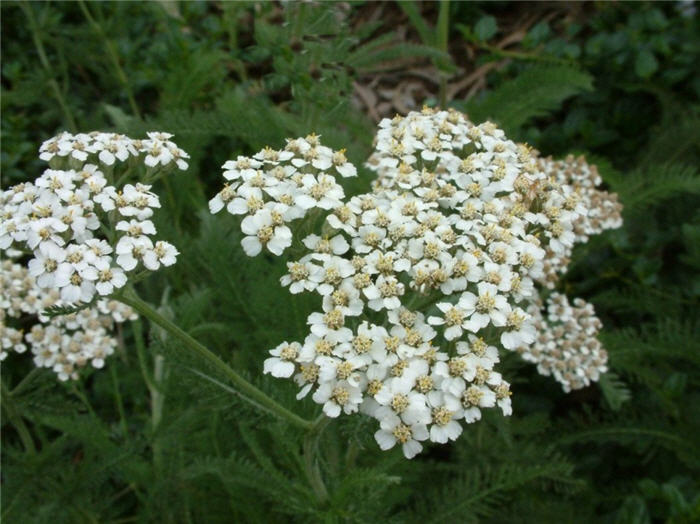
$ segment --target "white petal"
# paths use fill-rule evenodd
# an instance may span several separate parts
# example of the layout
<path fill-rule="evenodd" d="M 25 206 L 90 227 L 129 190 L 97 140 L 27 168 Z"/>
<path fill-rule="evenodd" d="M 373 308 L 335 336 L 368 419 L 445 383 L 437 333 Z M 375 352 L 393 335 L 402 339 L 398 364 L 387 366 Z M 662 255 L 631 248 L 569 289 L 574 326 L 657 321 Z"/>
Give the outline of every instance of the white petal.
<path fill-rule="evenodd" d="M 323 409 L 324 413 L 329 417 L 334 418 L 338 417 L 340 415 L 341 409 L 338 405 L 334 403 L 329 401 L 324 404 Z"/>
<path fill-rule="evenodd" d="M 402 447 L 405 458 L 412 459 L 416 455 L 422 450 L 422 445 L 418 442 L 414 440 L 409 440 L 411 441 L 406 442 Z"/>
<path fill-rule="evenodd" d="M 396 438 L 390 432 L 383 430 L 378 430 L 374 435 L 377 442 L 379 446 L 382 450 L 387 450 L 392 448 L 396 443 Z"/>
<path fill-rule="evenodd" d="M 257 237 L 258 236 L 247 236 L 242 239 L 241 244 L 247 256 L 253 257 L 259 254 L 262 248 L 262 245 Z"/>

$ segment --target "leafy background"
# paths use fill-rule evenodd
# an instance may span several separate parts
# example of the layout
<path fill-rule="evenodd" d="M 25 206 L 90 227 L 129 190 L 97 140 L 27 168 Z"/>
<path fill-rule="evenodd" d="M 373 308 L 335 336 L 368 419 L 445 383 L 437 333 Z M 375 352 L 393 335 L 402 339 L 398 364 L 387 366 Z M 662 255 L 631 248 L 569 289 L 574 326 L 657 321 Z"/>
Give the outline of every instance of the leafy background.
<path fill-rule="evenodd" d="M 288 293 L 277 284 L 285 265 L 275 257 L 245 258 L 233 217 L 207 214 L 206 203 L 220 185 L 220 166 L 225 160 L 314 131 L 360 166 L 369 153 L 377 119 L 423 105 L 444 103 L 467 112 L 473 120 L 493 119 L 514 139 L 528 141 L 545 154 L 583 153 L 598 165 L 607 188 L 618 193 L 624 205 L 625 226 L 580 245 L 560 290 L 593 303 L 605 326 L 601 337 L 610 355 L 611 372 L 598 384 L 567 395 L 552 381 L 512 355 L 504 356 L 504 374 L 513 384 L 514 416 L 487 416 L 449 446 L 436 446 L 409 462 L 396 450 L 382 453 L 373 441 L 373 423 L 356 415 L 335 420 L 318 439 L 328 496 L 319 497 L 305 475 L 301 433 L 245 404 L 221 376 L 201 362 L 183 357 L 176 343 L 144 321 L 133 322 L 120 333 L 121 349 L 101 372 L 87 373 L 75 384 L 59 384 L 49 371 L 29 375 L 31 359 L 12 356 L 3 363 L 2 519 L 8 522 L 650 522 L 691 523 L 700 520 L 700 230 L 698 20 L 692 3 L 455 3 L 371 2 L 324 3 L 164 2 L 144 3 L 2 3 L 2 187 L 36 177 L 43 168 L 36 155 L 39 143 L 60 131 L 114 130 L 136 136 L 155 129 L 174 132 L 177 143 L 192 155 L 191 169 L 158 187 L 164 205 L 157 226 L 182 252 L 178 264 L 143 283 L 142 293 L 163 312 L 289 408 L 310 419 L 318 410 L 310 400 L 296 402 L 294 385 L 260 376 L 266 350 L 284 340 L 301 339 L 312 300 Z M 361 167 L 361 176 L 345 188 L 351 195 L 368 189 L 371 178 Z M 27 427 L 32 445 L 24 446 L 16 427 Z"/>

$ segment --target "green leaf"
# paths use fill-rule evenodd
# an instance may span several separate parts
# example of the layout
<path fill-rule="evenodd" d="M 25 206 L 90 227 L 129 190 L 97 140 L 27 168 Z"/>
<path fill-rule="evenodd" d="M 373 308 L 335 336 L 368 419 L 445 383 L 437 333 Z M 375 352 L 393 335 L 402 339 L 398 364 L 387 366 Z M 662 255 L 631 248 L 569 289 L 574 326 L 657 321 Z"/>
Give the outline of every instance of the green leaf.
<path fill-rule="evenodd" d="M 700 177 L 696 168 L 680 163 L 672 163 L 663 165 L 648 165 L 629 173 L 622 179 L 620 185 L 613 188 L 619 193 L 624 209 L 627 217 L 632 211 L 637 212 L 646 208 L 647 209 L 677 195 L 700 195 Z"/>
<path fill-rule="evenodd" d="M 420 4 L 410 1 L 400 1 L 397 3 L 407 16 L 418 33 L 421 39 L 424 44 L 432 46 L 436 44 L 435 32 L 425 21 L 420 12 Z"/>
<path fill-rule="evenodd" d="M 530 119 L 545 116 L 559 108 L 564 100 L 578 93 L 592 89 L 593 78 L 589 74 L 567 66 L 536 66 L 527 70 L 515 78 L 503 84 L 480 101 L 471 99 L 466 102 L 466 110 L 473 121 L 480 122 L 490 119 L 499 123 L 506 132 L 515 133 Z"/>
<path fill-rule="evenodd" d="M 486 41 L 493 37 L 498 31 L 496 19 L 492 16 L 485 16 L 480 19 L 476 24 L 474 28 L 474 33 L 479 41 Z"/>
<path fill-rule="evenodd" d="M 638 76 L 642 78 L 647 78 L 657 71 L 659 65 L 657 59 L 651 51 L 647 50 L 643 50 L 637 54 L 635 65 L 635 71 Z"/>
<path fill-rule="evenodd" d="M 67 315 L 73 314 L 90 307 L 93 305 L 94 301 L 84 303 L 78 303 L 71 305 L 54 305 L 47 308 L 42 312 L 42 315 L 51 318 Z"/>

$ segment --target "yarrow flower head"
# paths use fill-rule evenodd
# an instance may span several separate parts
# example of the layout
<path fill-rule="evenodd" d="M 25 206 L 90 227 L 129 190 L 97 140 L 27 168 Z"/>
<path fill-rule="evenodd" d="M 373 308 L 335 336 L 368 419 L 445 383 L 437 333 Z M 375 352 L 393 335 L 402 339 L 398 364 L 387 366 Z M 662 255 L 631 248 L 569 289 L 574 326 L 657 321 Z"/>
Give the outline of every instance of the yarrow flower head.
<path fill-rule="evenodd" d="M 152 192 L 152 182 L 172 169 L 186 169 L 188 155 L 169 140 L 170 134 L 151 132 L 146 140 L 133 140 L 123 135 L 96 133 L 74 135 L 63 133 L 44 143 L 40 149 L 40 157 L 51 165 L 35 182 L 16 185 L 0 193 L 0 214 L 3 219 L 0 229 L 0 249 L 14 249 L 27 250 L 30 256 L 29 269 L 40 287 L 59 290 L 61 300 L 67 304 L 92 301 L 95 296 L 107 296 L 126 284 L 128 273 L 138 269 L 154 270 L 175 263 L 177 249 L 166 241 L 153 239 L 157 232 L 151 218 L 160 204 L 158 196 Z M 124 172 L 137 167 L 140 162 L 146 166 L 144 179 L 116 187 Z"/>
<path fill-rule="evenodd" d="M 61 335 L 75 338 L 75 333 L 82 333 L 92 341 L 95 328 L 90 323 L 102 317 L 96 312 L 101 310 L 115 321 L 127 317 L 109 301 L 103 300 L 125 286 L 132 271 L 153 271 L 175 263 L 178 251 L 171 243 L 156 238 L 157 232 L 151 217 L 160 206 L 160 199 L 152 190 L 152 184 L 171 170 L 186 170 L 188 155 L 169 139 L 173 136 L 166 133 L 150 132 L 147 139 L 135 140 L 120 134 L 94 132 L 87 134 L 63 133 L 43 143 L 40 148 L 40 158 L 49 163 L 49 168 L 32 183 L 22 183 L 0 192 L 0 249 L 5 256 L 27 260 L 27 283 L 21 296 L 44 307 L 55 306 L 92 305 L 98 309 L 82 309 L 74 317 L 78 320 L 48 322 L 53 330 L 66 328 L 71 333 Z M 114 342 L 105 331 L 109 326 L 105 324 L 98 339 L 103 341 L 98 354 L 110 354 Z M 91 343 L 85 342 L 86 355 L 78 351 L 72 370 L 88 362 Z M 33 348 L 42 348 L 38 332 L 31 340 Z M 3 265 L 3 279 L 5 271 L 18 271 L 15 265 Z M 59 341 L 51 347 L 59 354 L 64 343 Z M 75 376 L 72 372 L 58 372 L 62 379 Z M 18 309 L 6 310 L 6 316 L 14 317 Z M 45 323 L 49 317 L 39 315 L 39 320 Z"/>
<path fill-rule="evenodd" d="M 500 129 L 488 122 L 476 126 L 458 112 L 427 109 L 380 122 L 373 153 L 366 166 L 377 174 L 372 192 L 344 201 L 340 189 L 332 204 L 316 206 L 329 211 L 320 233 L 301 239 L 309 251 L 299 259 L 287 263 L 288 272 L 280 281 L 291 293 L 314 292 L 320 296 L 320 310 L 308 316 L 310 332 L 304 341 L 285 343 L 272 351 L 263 371 L 278 377 L 292 377 L 300 387 L 299 399 L 311 393 L 328 417 L 360 412 L 375 418 L 379 424 L 375 437 L 382 450 L 399 445 L 408 459 L 418 454 L 426 441 L 444 443 L 459 437 L 465 425 L 480 420 L 482 409 L 499 408 L 505 416 L 511 413 L 510 386 L 497 370 L 499 347 L 520 352 L 537 345 L 542 326 L 539 310 L 540 287 L 564 269 L 573 244 L 601 228 L 619 226 L 613 197 L 594 198 L 595 179 L 571 176 L 572 170 L 542 159 L 526 146 L 509 141 Z M 313 148 L 308 139 L 290 140 L 286 155 L 269 153 L 278 162 L 288 161 L 287 169 L 278 177 L 261 174 L 264 153 L 229 166 L 236 180 L 259 179 L 254 187 L 274 188 L 279 180 L 294 180 L 283 194 L 292 194 L 294 205 L 304 208 L 313 181 L 304 184 L 304 170 L 315 160 L 296 162 L 288 154 Z M 212 200 L 213 212 L 227 204 L 253 216 L 262 211 L 274 189 L 255 192 L 255 206 L 242 207 L 253 191 L 241 184 Z M 604 371 L 604 351 L 599 350 L 584 372 L 590 381 Z M 608 217 L 586 222 L 595 201 L 607 210 Z"/>

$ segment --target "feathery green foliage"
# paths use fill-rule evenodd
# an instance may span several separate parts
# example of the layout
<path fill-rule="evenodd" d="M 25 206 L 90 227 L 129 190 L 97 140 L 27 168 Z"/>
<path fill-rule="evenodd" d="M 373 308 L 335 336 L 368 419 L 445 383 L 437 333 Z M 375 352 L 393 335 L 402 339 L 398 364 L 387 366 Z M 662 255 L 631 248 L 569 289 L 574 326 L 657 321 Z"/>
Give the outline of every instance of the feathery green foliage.
<path fill-rule="evenodd" d="M 580 92 L 593 90 L 593 78 L 587 72 L 564 66 L 537 66 L 528 69 L 512 80 L 505 82 L 482 99 L 473 100 L 466 103 L 464 108 L 468 115 L 475 121 L 493 120 L 508 133 L 514 133 L 530 120 L 547 115 L 559 108 L 564 100 Z"/>
<path fill-rule="evenodd" d="M 122 326 L 119 349 L 102 370 L 87 371 L 76 383 L 57 383 L 50 371 L 32 371 L 31 358 L 12 355 L 2 365 L 2 519 L 6 522 L 406 522 L 661 522 L 688 523 L 700 520 L 700 195 L 696 52 L 697 18 L 677 13 L 673 4 L 582 5 L 586 16 L 561 17 L 557 24 L 538 11 L 518 53 L 487 77 L 487 89 L 468 100 L 451 102 L 475 120 L 493 119 L 513 138 L 527 139 L 545 154 L 579 151 L 599 166 L 606 188 L 619 194 L 626 224 L 579 247 L 558 289 L 593 303 L 605 327 L 600 338 L 609 353 L 611 371 L 596 385 L 568 394 L 514 355 L 502 355 L 505 378 L 513 384 L 513 416 L 486 416 L 450 445 L 430 448 L 423 456 L 407 462 L 398 449 L 382 453 L 374 443 L 372 422 L 360 416 L 338 418 L 310 441 L 302 431 L 251 405 L 215 367 L 182 351 L 180 343 L 144 319 Z M 312 421 L 320 412 L 311 400 L 297 401 L 294 385 L 261 375 L 268 348 L 302 337 L 314 301 L 306 295 L 290 295 L 277 284 L 286 268 L 280 259 L 263 254 L 252 262 L 241 251 L 239 225 L 234 217 L 209 214 L 205 206 L 219 185 L 222 162 L 315 130 L 332 147 L 346 147 L 361 176 L 345 185 L 349 195 L 368 189 L 371 179 L 361 166 L 371 148 L 375 124 L 352 103 L 353 84 L 366 75 L 390 75 L 417 56 L 438 65 L 442 75 L 453 74 L 468 44 L 458 24 L 479 25 L 480 60 L 503 59 L 490 51 L 510 26 L 517 3 L 450 3 L 448 51 L 438 48 L 438 6 L 408 2 L 386 5 L 385 19 L 363 18 L 373 3 L 169 2 L 3 3 L 2 187 L 33 178 L 45 167 L 35 159 L 38 144 L 74 122 L 80 130 L 103 129 L 138 135 L 157 128 L 170 132 L 193 159 L 188 172 L 157 183 L 163 206 L 156 227 L 182 251 L 177 264 L 139 284 L 142 297 L 283 406 Z M 320 459 L 309 466 L 309 450 L 316 445 Z M 323 478 L 325 494 L 312 476 Z"/>

